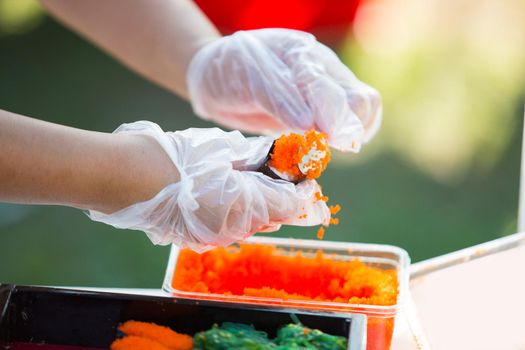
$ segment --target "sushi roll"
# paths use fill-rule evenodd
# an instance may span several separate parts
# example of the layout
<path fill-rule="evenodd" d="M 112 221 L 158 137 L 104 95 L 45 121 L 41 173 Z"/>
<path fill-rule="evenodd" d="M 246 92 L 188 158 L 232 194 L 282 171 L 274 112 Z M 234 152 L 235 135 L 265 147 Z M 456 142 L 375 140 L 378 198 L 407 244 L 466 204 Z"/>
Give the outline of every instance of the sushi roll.
<path fill-rule="evenodd" d="M 264 163 L 258 171 L 272 178 L 285 180 L 296 184 L 307 179 L 315 179 L 319 177 L 325 169 L 330 159 L 331 154 L 328 145 L 326 134 L 314 130 L 310 130 L 302 134 L 292 133 L 284 135 L 275 140 Z"/>

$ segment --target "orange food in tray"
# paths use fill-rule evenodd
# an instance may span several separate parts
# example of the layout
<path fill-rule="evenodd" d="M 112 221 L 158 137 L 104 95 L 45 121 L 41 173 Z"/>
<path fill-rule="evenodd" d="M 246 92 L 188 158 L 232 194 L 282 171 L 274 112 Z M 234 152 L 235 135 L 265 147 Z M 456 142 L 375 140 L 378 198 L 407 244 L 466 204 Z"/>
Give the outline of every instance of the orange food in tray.
<path fill-rule="evenodd" d="M 187 249 L 181 250 L 171 286 L 179 291 L 278 298 L 286 300 L 310 300 L 356 304 L 383 305 L 393 305 L 397 302 L 398 285 L 395 271 L 386 271 L 366 265 L 359 260 L 335 260 L 319 251 L 313 256 L 306 256 L 302 253 L 282 254 L 274 246 L 253 245 L 247 244 L 236 248 L 219 248 L 200 254 Z"/>
<path fill-rule="evenodd" d="M 193 349 L 193 338 L 189 335 L 178 333 L 168 327 L 162 326 L 152 323 L 130 320 L 119 326 L 119 330 L 126 336 L 116 340 L 111 344 L 111 350 L 189 350 Z"/>

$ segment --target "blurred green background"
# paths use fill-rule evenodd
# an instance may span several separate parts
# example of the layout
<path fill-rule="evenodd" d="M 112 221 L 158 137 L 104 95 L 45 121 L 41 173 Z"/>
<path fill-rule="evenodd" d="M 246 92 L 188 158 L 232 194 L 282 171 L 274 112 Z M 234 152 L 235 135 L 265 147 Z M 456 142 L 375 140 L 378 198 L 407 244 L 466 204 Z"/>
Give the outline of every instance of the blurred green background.
<path fill-rule="evenodd" d="M 516 232 L 523 105 L 525 94 L 525 6 L 522 1 L 464 0 L 452 2 L 384 0 L 367 2 L 360 7 L 352 34 L 338 50 L 342 58 L 361 79 L 379 89 L 384 99 L 384 124 L 377 138 L 358 155 L 338 154 L 320 181 L 331 203 L 341 203 L 340 225 L 328 228 L 324 239 L 331 240 L 394 244 L 406 249 L 414 262 Z M 143 119 L 155 121 L 167 130 L 212 126 L 194 116 L 188 103 L 142 79 L 78 36 L 49 18 L 33 0 L 0 0 L 0 108 L 28 116 L 85 129 L 110 132 L 122 123 Z M 0 282 L 33 284 L 123 287 L 160 287 L 170 248 L 153 246 L 143 233 L 119 230 L 91 221 L 81 211 L 67 208 L 0 204 Z M 276 236 L 314 238 L 316 229 L 284 227 Z"/>

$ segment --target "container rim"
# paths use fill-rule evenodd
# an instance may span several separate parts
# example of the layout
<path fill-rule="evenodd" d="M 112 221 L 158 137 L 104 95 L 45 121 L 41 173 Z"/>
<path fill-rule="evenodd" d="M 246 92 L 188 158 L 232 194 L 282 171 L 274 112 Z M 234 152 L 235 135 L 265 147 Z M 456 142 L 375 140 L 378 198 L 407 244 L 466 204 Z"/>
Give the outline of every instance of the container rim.
<path fill-rule="evenodd" d="M 278 298 L 258 297 L 235 295 L 230 296 L 221 294 L 180 291 L 171 286 L 176 261 L 180 247 L 172 245 L 162 289 L 174 296 L 182 298 L 208 300 L 216 300 L 231 303 L 244 303 L 270 305 L 276 307 L 295 308 L 333 312 L 362 312 L 374 317 L 391 317 L 395 316 L 404 303 L 408 288 L 410 259 L 408 253 L 403 249 L 397 246 L 382 244 L 359 243 L 304 239 L 283 238 L 277 237 L 253 236 L 240 243 L 282 246 L 289 246 L 295 248 L 345 250 L 349 252 L 356 250 L 372 251 L 392 253 L 398 257 L 397 261 L 391 260 L 397 265 L 399 289 L 396 304 L 392 305 L 354 304 L 349 303 L 296 300 L 286 300 Z"/>

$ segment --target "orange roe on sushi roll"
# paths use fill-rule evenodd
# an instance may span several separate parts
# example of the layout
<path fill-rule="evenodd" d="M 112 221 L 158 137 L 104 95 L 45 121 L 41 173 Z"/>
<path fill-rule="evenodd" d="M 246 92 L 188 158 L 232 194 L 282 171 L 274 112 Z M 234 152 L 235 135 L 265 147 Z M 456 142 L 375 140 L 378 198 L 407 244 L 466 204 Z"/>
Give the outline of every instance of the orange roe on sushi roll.
<path fill-rule="evenodd" d="M 269 167 L 279 176 L 292 181 L 307 179 L 317 179 L 325 169 L 330 159 L 331 154 L 328 146 L 326 134 L 311 129 L 303 134 L 291 133 L 280 137 L 274 142 L 268 163 Z"/>

